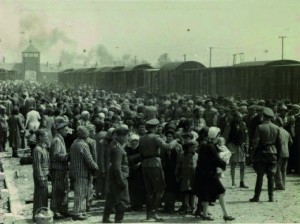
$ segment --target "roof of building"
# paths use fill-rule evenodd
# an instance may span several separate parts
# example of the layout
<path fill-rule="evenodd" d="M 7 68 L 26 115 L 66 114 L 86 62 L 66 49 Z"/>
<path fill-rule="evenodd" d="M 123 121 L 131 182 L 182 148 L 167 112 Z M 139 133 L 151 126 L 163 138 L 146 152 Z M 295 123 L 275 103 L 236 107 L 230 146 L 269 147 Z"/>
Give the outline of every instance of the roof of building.
<path fill-rule="evenodd" d="M 40 52 L 31 42 L 31 40 L 29 46 L 21 53 L 39 53 Z"/>
<path fill-rule="evenodd" d="M 13 70 L 14 70 L 14 67 L 16 63 L 2 63 L 4 62 L 0 63 L 0 68 L 6 70 L 6 71 Z"/>

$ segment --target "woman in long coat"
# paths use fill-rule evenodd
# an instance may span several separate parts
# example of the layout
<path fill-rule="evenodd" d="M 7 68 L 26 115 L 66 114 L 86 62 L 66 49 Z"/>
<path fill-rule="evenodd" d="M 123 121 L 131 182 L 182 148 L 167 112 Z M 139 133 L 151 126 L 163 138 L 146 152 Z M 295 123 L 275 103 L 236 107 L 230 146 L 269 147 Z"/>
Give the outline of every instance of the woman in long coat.
<path fill-rule="evenodd" d="M 21 133 L 24 133 L 25 131 L 24 124 L 23 126 L 22 119 L 19 114 L 19 109 L 16 107 L 15 107 L 12 112 L 12 114 L 8 121 L 9 127 L 9 144 L 12 148 L 13 154 L 12 152 L 12 157 L 18 157 L 17 151 L 21 146 Z"/>
<path fill-rule="evenodd" d="M 223 211 L 223 219 L 226 221 L 234 220 L 235 218 L 229 215 L 226 209 L 225 198 L 224 200 L 225 193 L 225 189 L 219 179 L 217 173 L 217 166 L 225 170 L 226 166 L 225 162 L 219 158 L 217 149 L 216 145 L 220 134 L 220 129 L 216 127 L 210 127 L 208 131 L 208 143 L 204 143 L 200 145 L 198 161 L 196 169 L 194 190 L 199 200 L 203 202 L 203 213 L 202 218 L 205 220 L 215 220 L 210 216 L 208 216 L 208 206 L 210 202 L 215 202 L 218 198 Z"/>
<path fill-rule="evenodd" d="M 145 188 L 142 174 L 141 163 L 141 157 L 139 151 L 138 144 L 139 146 L 139 136 L 135 134 L 131 134 L 129 139 L 129 143 L 125 150 L 127 154 L 128 161 L 129 167 L 129 175 L 128 179 L 129 191 L 130 198 L 131 210 L 141 210 L 143 205 L 145 204 Z"/>

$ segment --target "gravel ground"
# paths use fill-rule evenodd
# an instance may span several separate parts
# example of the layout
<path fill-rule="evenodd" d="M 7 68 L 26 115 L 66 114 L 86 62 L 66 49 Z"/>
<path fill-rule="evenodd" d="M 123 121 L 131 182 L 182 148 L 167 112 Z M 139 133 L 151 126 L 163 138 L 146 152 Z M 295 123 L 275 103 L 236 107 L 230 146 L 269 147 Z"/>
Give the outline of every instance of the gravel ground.
<path fill-rule="evenodd" d="M 253 196 L 256 176 L 252 168 L 247 166 L 246 170 L 245 181 L 249 188 L 250 189 L 242 189 L 238 188 L 232 189 L 230 187 L 230 176 L 229 171 L 225 171 L 225 176 L 222 180 L 226 189 L 226 198 L 228 210 L 230 214 L 236 217 L 236 220 L 231 223 L 300 223 L 300 176 L 296 175 L 291 175 L 287 176 L 286 191 L 275 191 L 274 196 L 276 201 L 272 203 L 268 202 L 267 186 L 267 180 L 265 176 L 263 189 L 259 203 L 250 203 L 249 200 Z M 4 157 L 2 160 L 7 168 L 19 172 L 19 178 L 15 178 L 15 184 L 18 189 L 19 199 L 22 205 L 22 210 L 20 213 L 28 219 L 28 223 L 32 216 L 32 203 L 24 203 L 28 200 L 32 200 L 33 196 L 33 190 L 32 165 L 19 165 L 19 160 L 14 158 L 10 158 L 10 154 L 0 153 L 0 157 Z M 90 217 L 84 223 L 99 223 L 102 218 L 102 216 L 104 201 L 94 201 L 90 212 L 88 213 Z M 176 214 L 169 215 L 165 214 L 161 214 L 167 223 L 190 223 L 199 222 L 201 221 L 190 215 L 184 216 Z M 210 212 L 216 220 L 212 222 L 202 220 L 201 223 L 224 223 L 222 216 L 222 212 L 218 201 L 215 206 L 210 207 Z M 145 212 L 132 212 L 130 213 L 126 213 L 124 222 L 131 223 L 139 222 L 145 218 Z M 64 219 L 56 223 L 75 223 L 70 219 Z M 73 205 L 73 196 L 71 191 L 70 196 L 70 203 L 69 208 L 72 209 Z M 239 179 L 239 168 L 237 168 L 237 184 Z M 76 221 L 76 223 L 83 223 L 80 221 Z M 49 190 L 51 187 L 49 184 Z"/>

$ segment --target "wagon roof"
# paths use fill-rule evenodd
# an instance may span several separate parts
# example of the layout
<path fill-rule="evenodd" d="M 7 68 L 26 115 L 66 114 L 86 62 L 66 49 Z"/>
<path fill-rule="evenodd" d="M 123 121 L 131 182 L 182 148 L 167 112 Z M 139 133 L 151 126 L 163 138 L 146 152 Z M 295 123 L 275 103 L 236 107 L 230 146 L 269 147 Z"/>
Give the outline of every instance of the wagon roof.
<path fill-rule="evenodd" d="M 189 68 L 190 69 L 204 68 L 206 67 L 202 64 L 196 61 L 187 61 L 185 62 L 174 62 L 168 63 L 163 66 L 162 66 L 160 70 L 163 71 L 182 70 L 187 69 Z"/>
<path fill-rule="evenodd" d="M 78 72 L 86 72 L 96 69 L 94 68 L 80 68 L 75 70 L 76 74 Z"/>
<path fill-rule="evenodd" d="M 279 65 L 296 64 L 300 64 L 300 62 L 299 61 L 291 60 L 275 60 L 271 61 L 259 61 L 249 62 L 245 62 L 233 65 L 235 66 L 233 67 L 239 67 L 256 66 L 268 66 Z"/>
<path fill-rule="evenodd" d="M 121 71 L 128 71 L 137 70 L 152 69 L 153 67 L 151 65 L 147 64 L 142 64 L 133 66 L 126 67 Z"/>
<path fill-rule="evenodd" d="M 117 66 L 115 67 L 109 67 L 105 68 L 102 70 L 101 71 L 101 72 L 105 72 L 118 71 L 123 69 L 125 67 L 123 66 Z"/>

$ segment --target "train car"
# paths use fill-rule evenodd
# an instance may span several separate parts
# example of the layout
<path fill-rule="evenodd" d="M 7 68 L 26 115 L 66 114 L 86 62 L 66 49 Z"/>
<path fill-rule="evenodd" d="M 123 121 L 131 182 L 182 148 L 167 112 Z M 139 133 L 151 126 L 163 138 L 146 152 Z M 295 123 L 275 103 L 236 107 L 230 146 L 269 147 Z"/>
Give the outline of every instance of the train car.
<path fill-rule="evenodd" d="M 6 80 L 6 75 L 7 71 L 5 69 L 1 68 L 0 69 L 0 80 L 4 80 L 2 81 Z"/>
<path fill-rule="evenodd" d="M 108 68 L 100 72 L 104 73 L 105 79 L 105 84 L 104 88 L 105 90 L 119 92 L 118 87 L 120 80 L 117 79 L 119 78 L 115 75 L 116 73 L 124 68 L 124 66 L 118 66 L 114 67 Z"/>
<path fill-rule="evenodd" d="M 142 76 L 139 76 L 138 85 L 137 89 L 139 89 L 139 91 L 148 92 L 154 93 L 155 94 L 159 92 L 159 69 L 155 68 L 157 69 L 147 69 L 143 70 L 143 72 Z"/>
<path fill-rule="evenodd" d="M 103 68 L 98 68 L 92 71 L 93 75 L 93 76 L 95 79 L 95 87 L 101 89 L 105 89 L 105 71 L 109 70 L 113 67 L 101 67 Z"/>
<path fill-rule="evenodd" d="M 83 77 L 86 81 L 84 82 L 88 85 L 95 87 L 96 86 L 95 82 L 96 84 L 96 77 L 94 71 L 98 68 L 96 68 L 92 67 L 94 68 L 89 68 L 83 73 L 85 74 L 81 74 L 85 77 Z"/>
<path fill-rule="evenodd" d="M 134 66 L 126 67 L 123 69 L 117 72 L 116 73 L 117 79 L 121 81 L 117 84 L 119 84 L 117 87 L 118 90 L 122 92 L 125 92 L 129 90 L 134 90 L 141 87 L 141 85 L 143 82 L 143 71 L 146 69 L 152 69 L 153 67 L 147 64 L 141 64 Z"/>
<path fill-rule="evenodd" d="M 171 93 L 169 92 L 185 93 L 185 89 L 184 88 L 183 83 L 187 83 L 187 82 L 184 70 L 187 69 L 195 69 L 204 68 L 206 67 L 202 64 L 198 62 L 194 61 L 187 61 L 185 62 L 172 62 L 167 64 L 162 67 L 161 68 L 159 72 L 159 82 L 160 84 L 159 93 Z"/>

